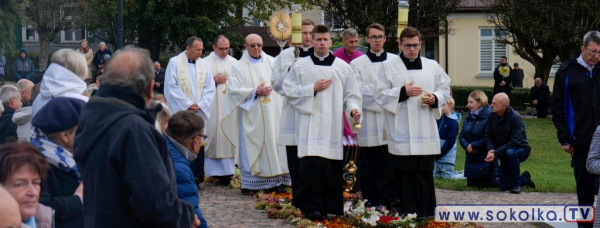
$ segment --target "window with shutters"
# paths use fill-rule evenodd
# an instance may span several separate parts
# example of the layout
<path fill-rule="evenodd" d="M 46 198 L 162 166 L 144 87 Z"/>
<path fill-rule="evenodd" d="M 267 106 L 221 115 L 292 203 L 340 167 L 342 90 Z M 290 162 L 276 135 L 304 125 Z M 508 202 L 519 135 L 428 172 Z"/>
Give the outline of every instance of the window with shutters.
<path fill-rule="evenodd" d="M 497 42 L 497 35 L 502 36 L 506 36 L 506 32 L 503 30 L 499 30 L 492 28 L 479 28 L 479 70 L 478 77 L 493 77 L 494 67 L 500 63 L 500 56 L 507 56 L 508 50 L 508 45 Z"/>

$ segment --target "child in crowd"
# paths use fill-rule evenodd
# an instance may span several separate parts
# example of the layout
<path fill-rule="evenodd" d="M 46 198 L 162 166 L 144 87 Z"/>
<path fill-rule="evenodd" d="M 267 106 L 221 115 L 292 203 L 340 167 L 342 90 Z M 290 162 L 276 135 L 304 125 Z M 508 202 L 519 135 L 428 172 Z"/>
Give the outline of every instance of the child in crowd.
<path fill-rule="evenodd" d="M 443 104 L 442 113 L 442 117 L 437 122 L 439 133 L 441 149 L 441 154 L 436 156 L 434 162 L 434 177 L 449 179 L 465 179 L 464 175 L 454 170 L 457 147 L 456 139 L 458 134 L 459 124 L 461 119 L 461 115 L 453 110 L 455 105 L 454 99 L 450 98 Z"/>

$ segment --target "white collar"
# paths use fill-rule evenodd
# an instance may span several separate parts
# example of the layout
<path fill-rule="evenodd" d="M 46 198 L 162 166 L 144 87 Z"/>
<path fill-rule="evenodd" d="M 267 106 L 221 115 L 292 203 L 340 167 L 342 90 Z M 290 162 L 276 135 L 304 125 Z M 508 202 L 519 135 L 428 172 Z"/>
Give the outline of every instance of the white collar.
<path fill-rule="evenodd" d="M 370 48 L 369 51 L 374 54 L 378 57 L 382 55 L 381 54 L 386 50 L 383 49 L 378 53 L 373 52 Z"/>
<path fill-rule="evenodd" d="M 310 51 L 308 50 L 312 47 L 300 47 L 304 50 L 302 51 L 306 51 L 304 52 Z"/>
<path fill-rule="evenodd" d="M 590 71 L 594 68 L 594 66 L 590 66 L 584 61 L 582 55 L 583 57 L 583 52 L 577 59 L 577 61 L 580 65 L 584 67 Z"/>
<path fill-rule="evenodd" d="M 330 54 L 328 51 L 327 55 L 322 57 L 317 55 L 316 53 L 314 54 L 316 58 L 317 57 L 320 61 L 324 61 L 324 59 L 328 57 Z"/>

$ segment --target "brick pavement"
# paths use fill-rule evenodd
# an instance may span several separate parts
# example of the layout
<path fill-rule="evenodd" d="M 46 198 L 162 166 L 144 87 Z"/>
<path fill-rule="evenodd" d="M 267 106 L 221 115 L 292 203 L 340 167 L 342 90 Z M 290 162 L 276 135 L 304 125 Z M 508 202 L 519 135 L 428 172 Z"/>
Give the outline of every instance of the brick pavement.
<path fill-rule="evenodd" d="M 237 228 L 252 227 L 291 227 L 291 225 L 280 219 L 268 219 L 265 213 L 260 210 L 254 209 L 255 200 L 253 197 L 241 194 L 240 190 L 208 184 L 200 196 L 200 207 L 205 218 L 211 227 L 233 227 Z M 577 198 L 575 194 L 565 193 L 552 193 L 524 192 L 519 195 L 500 192 L 453 191 L 449 190 L 436 189 L 437 204 L 477 204 L 481 203 L 486 204 L 572 204 L 577 202 Z M 479 223 L 485 227 L 490 227 L 494 228 L 505 227 L 516 227 L 523 228 L 536 227 L 536 224 L 526 223 L 503 223 L 499 224 L 491 223 Z"/>

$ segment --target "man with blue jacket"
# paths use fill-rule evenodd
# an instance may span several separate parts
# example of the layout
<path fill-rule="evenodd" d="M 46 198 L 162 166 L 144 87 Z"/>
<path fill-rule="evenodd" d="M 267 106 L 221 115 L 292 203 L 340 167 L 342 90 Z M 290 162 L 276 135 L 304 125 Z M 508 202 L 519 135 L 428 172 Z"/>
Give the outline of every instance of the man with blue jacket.
<path fill-rule="evenodd" d="M 179 198 L 190 203 L 193 207 L 196 214 L 201 222 L 199 228 L 209 228 L 203 216 L 199 207 L 199 189 L 195 182 L 194 170 L 197 170 L 195 161 L 202 145 L 202 141 L 207 137 L 203 135 L 204 127 L 204 123 L 203 119 L 192 111 L 181 111 L 173 115 L 169 120 L 165 136 L 167 140 L 167 147 L 171 154 L 172 160 L 174 164 L 175 174 L 177 181 L 177 193 Z"/>
<path fill-rule="evenodd" d="M 14 75 L 17 81 L 24 78 L 27 79 L 32 80 L 33 78 L 35 69 L 34 64 L 32 60 L 28 58 L 27 53 L 25 49 L 21 49 L 20 52 L 20 58 L 16 59 L 13 65 L 13 69 Z"/>
<path fill-rule="evenodd" d="M 501 163 L 499 169 L 500 189 L 504 191 L 509 189 L 511 193 L 518 194 L 521 192 L 521 186 L 527 185 L 535 189 L 535 184 L 531 180 L 529 172 L 527 170 L 520 176 L 520 163 L 526 161 L 532 149 L 528 144 L 524 123 L 520 114 L 510 106 L 510 101 L 508 97 L 505 93 L 497 93 L 492 100 L 492 110 L 493 114 L 488 117 L 488 123 L 486 131 L 486 141 L 488 152 L 485 162 L 492 163 L 497 156 Z"/>

